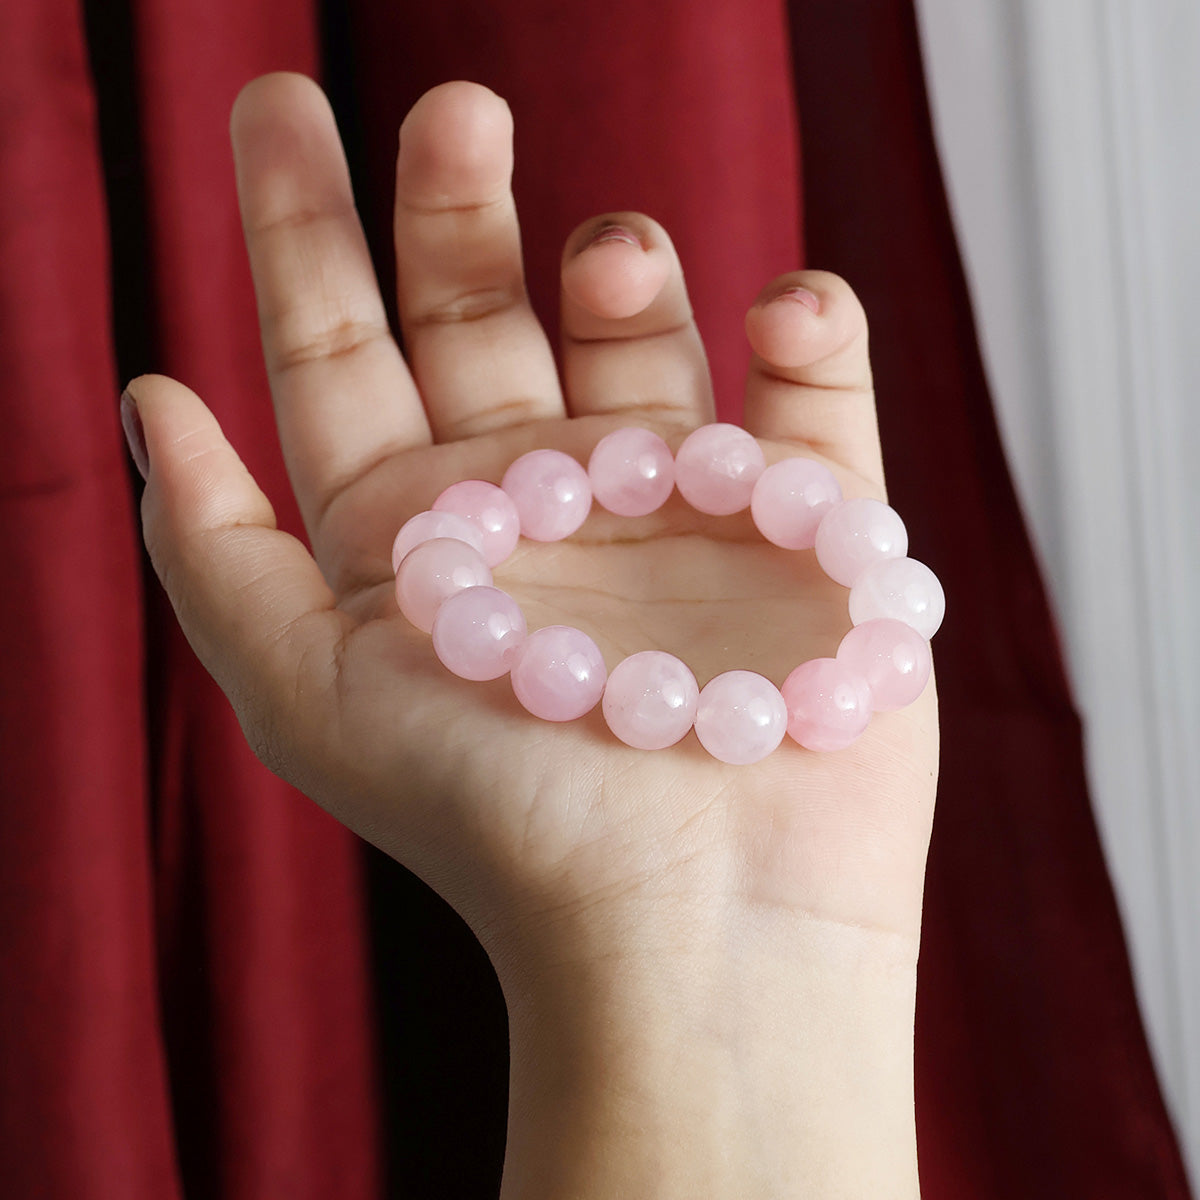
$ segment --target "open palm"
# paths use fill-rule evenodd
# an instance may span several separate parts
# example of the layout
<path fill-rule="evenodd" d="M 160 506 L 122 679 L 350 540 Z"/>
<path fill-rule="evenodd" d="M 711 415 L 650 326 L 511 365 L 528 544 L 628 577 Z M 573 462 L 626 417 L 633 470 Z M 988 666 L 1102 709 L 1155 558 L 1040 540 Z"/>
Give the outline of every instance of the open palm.
<path fill-rule="evenodd" d="M 497 481 L 519 453 L 558 447 L 583 462 L 602 435 L 624 425 L 652 426 L 673 447 L 713 414 L 707 370 L 674 251 L 656 223 L 634 213 L 595 219 L 579 227 L 564 252 L 562 372 L 526 299 L 510 181 L 511 123 L 504 103 L 476 85 L 448 84 L 422 98 L 403 126 L 397 181 L 396 232 L 398 295 L 407 361 L 391 336 L 356 215 L 334 123 L 319 89 L 299 76 L 268 76 L 244 91 L 232 120 L 240 193 L 281 440 L 314 553 L 275 529 L 269 507 L 198 400 L 180 385 L 152 376 L 132 384 L 152 461 L 144 505 L 147 542 L 188 637 L 233 702 L 253 746 L 270 766 L 430 882 L 500 951 L 542 921 L 611 904 L 628 912 L 719 896 L 916 939 L 936 772 L 936 707 L 932 684 L 911 708 L 879 717 L 849 751 L 817 755 L 790 743 L 751 768 L 716 763 L 691 736 L 669 751 L 632 751 L 610 735 L 598 711 L 567 725 L 540 722 L 520 709 L 506 680 L 467 684 L 439 666 L 430 642 L 397 614 L 389 556 L 396 529 L 452 482 L 472 477 Z M 746 516 L 706 518 L 675 497 L 659 513 L 632 521 L 595 510 L 580 532 L 562 544 L 522 543 L 495 578 L 521 605 L 531 629 L 556 622 L 580 627 L 597 641 L 609 667 L 634 650 L 666 649 L 686 661 L 701 684 L 724 669 L 755 669 L 778 683 L 800 661 L 832 653 L 848 625 L 845 590 L 827 580 L 810 555 L 767 545 Z M 849 495 L 884 495 L 863 315 L 847 285 L 830 274 L 804 271 L 768 286 L 747 320 L 755 358 L 747 385 L 746 424 L 771 460 L 804 453 L 828 463 Z"/>

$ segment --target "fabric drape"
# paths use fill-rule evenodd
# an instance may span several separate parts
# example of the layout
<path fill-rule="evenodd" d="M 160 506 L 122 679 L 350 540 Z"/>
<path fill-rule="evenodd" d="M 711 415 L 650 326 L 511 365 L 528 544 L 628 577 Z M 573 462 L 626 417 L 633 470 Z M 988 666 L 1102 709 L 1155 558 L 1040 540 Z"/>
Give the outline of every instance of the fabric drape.
<path fill-rule="evenodd" d="M 918 1017 L 918 1111 L 925 1197 L 1183 1199 L 1188 1190 L 1143 1039 L 1116 912 L 1087 803 L 1078 732 L 1048 609 L 999 447 L 932 141 L 910 3 L 855 0 L 612 1 L 601 10 L 537 0 L 313 4 L 306 0 L 47 0 L 0 7 L 0 388 L 8 437 L 0 440 L 3 683 L 0 696 L 0 1190 L 5 1196 L 127 1200 L 486 1195 L 494 1192 L 503 1147 L 504 1015 L 493 975 L 463 925 L 417 881 L 352 838 L 253 760 L 223 699 L 192 658 L 138 549 L 135 479 L 126 461 L 115 408 L 122 377 L 150 369 L 179 375 L 207 400 L 290 529 L 299 530 L 275 439 L 234 195 L 226 119 L 238 87 L 268 69 L 322 74 L 343 123 L 369 237 L 386 280 L 396 126 L 421 90 L 451 77 L 477 78 L 509 99 L 517 124 L 517 190 L 534 303 L 553 326 L 561 241 L 576 223 L 604 209 L 642 209 L 663 222 L 676 241 L 711 357 L 721 414 L 736 418 L 747 357 L 741 317 L 762 284 L 803 261 L 845 274 L 870 314 L 889 487 L 924 556 L 945 581 L 951 607 L 937 647 L 944 730 L 943 778 L 930 869 Z"/>
<path fill-rule="evenodd" d="M 298 7 L 179 3 L 93 6 L 54 1 L 0 8 L 0 59 L 3 65 L 0 317 L 8 437 L 3 440 L 4 658 L 0 752 L 4 776 L 4 834 L 0 842 L 0 934 L 4 963 L 0 1010 L 0 1193 L 18 1198 L 376 1197 L 382 1171 L 364 897 L 358 846 L 342 828 L 263 769 L 248 752 L 226 702 L 190 654 L 155 583 L 144 592 L 131 474 L 113 404 L 119 376 L 155 367 L 195 381 L 293 529 L 297 523 L 272 435 L 226 136 L 229 104 L 245 79 L 277 67 L 316 71 L 315 19 Z"/>

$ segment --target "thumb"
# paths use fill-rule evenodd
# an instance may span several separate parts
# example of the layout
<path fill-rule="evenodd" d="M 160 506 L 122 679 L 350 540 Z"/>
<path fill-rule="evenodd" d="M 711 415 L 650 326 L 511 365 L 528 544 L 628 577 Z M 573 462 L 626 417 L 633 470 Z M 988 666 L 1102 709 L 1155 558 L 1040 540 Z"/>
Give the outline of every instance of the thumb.
<path fill-rule="evenodd" d="M 123 417 L 147 481 L 142 502 L 143 532 L 152 563 L 191 647 L 231 701 L 253 750 L 273 771 L 289 777 L 290 747 L 323 725 L 321 709 L 332 693 L 339 645 L 349 624 L 311 556 L 299 540 L 277 529 L 273 508 L 224 436 L 213 414 L 191 390 L 167 377 L 149 375 L 132 380 L 122 398 Z"/>

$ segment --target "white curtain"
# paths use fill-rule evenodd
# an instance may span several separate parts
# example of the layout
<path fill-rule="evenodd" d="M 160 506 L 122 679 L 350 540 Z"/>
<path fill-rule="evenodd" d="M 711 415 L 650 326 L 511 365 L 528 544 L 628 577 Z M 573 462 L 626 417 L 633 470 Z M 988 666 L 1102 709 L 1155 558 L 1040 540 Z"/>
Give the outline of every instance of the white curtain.
<path fill-rule="evenodd" d="M 1077 700 L 1085 721 L 1091 790 L 1132 953 L 1138 990 L 1155 1058 L 1194 1182 L 1200 1182 L 1200 409 L 1200 2 L 1181 0 L 917 0 L 934 122 L 1005 444 L 1057 611 Z"/>

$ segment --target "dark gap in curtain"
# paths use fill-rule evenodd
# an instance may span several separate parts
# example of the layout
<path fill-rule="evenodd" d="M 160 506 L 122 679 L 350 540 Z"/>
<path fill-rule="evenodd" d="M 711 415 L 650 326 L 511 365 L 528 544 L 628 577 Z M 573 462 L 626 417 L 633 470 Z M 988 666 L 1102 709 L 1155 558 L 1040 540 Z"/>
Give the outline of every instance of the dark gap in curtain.
<path fill-rule="evenodd" d="M 395 261 L 390 225 L 369 219 L 371 211 L 378 211 L 382 203 L 391 204 L 392 195 L 372 197 L 370 204 L 366 202 L 371 181 L 368 165 L 369 148 L 389 136 L 389 131 L 380 127 L 379 115 L 366 110 L 359 80 L 359 47 L 356 41 L 352 9 L 354 5 L 344 0 L 320 0 L 318 7 L 322 85 L 333 109 L 346 153 L 354 194 L 359 207 L 364 231 L 393 334 L 402 347 L 394 283 Z M 390 131 L 393 149 L 398 145 L 398 126 Z"/>
<path fill-rule="evenodd" d="M 113 343 L 119 380 L 123 383 L 155 361 L 160 338 L 155 318 L 159 308 L 153 272 L 147 269 L 150 259 L 149 210 L 144 185 L 146 169 L 136 71 L 131 70 L 136 50 L 131 0 L 82 0 L 89 61 L 95 88 L 109 232 Z"/>
<path fill-rule="evenodd" d="M 152 260 L 149 201 L 146 192 L 147 174 L 136 62 L 136 37 L 131 0 L 84 0 L 81 5 L 89 66 L 93 83 L 106 209 L 111 346 L 116 369 L 112 397 L 134 376 L 153 369 L 160 358 L 161 335 L 157 320 L 160 307 L 155 274 L 149 267 Z M 146 629 L 148 645 L 145 656 L 146 700 L 152 693 L 153 677 L 161 676 L 162 648 L 154 626 Z M 143 547 L 137 522 L 131 533 L 141 561 L 143 595 L 155 595 L 158 587 Z M 147 754 L 150 759 L 161 742 L 153 705 L 146 704 Z M 152 844 L 157 844 L 157 811 L 151 792 L 147 813 Z M 130 459 L 126 465 L 135 498 L 140 497 L 143 482 Z M 157 777 L 151 766 L 149 778 Z"/>
<path fill-rule="evenodd" d="M 112 397 L 134 376 L 157 368 L 161 358 L 160 306 L 152 253 L 144 134 L 138 85 L 136 32 L 131 0 L 84 0 L 81 5 L 89 66 L 93 82 L 106 210 L 111 345 L 115 366 Z M 160 623 L 146 623 L 143 632 L 146 640 L 144 706 L 148 732 L 146 747 L 149 780 L 157 778 L 157 750 L 162 744 L 162 728 L 150 696 L 162 695 L 165 640 Z M 130 533 L 140 558 L 143 596 L 157 596 L 158 585 L 143 547 L 137 514 Z M 152 851 L 158 845 L 159 813 L 150 790 L 147 817 Z M 135 498 L 140 497 L 143 483 L 131 460 L 125 463 Z"/>
<path fill-rule="evenodd" d="M 111 334 L 116 373 L 111 394 L 114 402 L 120 387 L 139 374 L 158 368 L 162 360 L 162 336 L 157 319 L 160 309 L 152 243 L 144 133 L 139 92 L 138 48 L 131 0 L 84 0 L 82 7 L 88 59 L 93 79 L 106 206 Z M 162 815 L 152 786 L 147 797 L 147 829 L 155 880 L 158 994 L 177 1167 L 190 1188 L 211 1192 L 217 1183 L 212 1147 L 217 1141 L 212 1117 L 221 1103 L 213 1074 L 191 1070 L 197 1027 L 208 1028 L 207 953 L 199 903 L 173 907 L 174 917 L 164 915 L 162 890 L 168 886 L 175 898 L 202 894 L 193 858 L 164 873 L 160 852 Z M 169 624 L 150 620 L 143 625 L 147 779 L 159 780 L 166 736 L 161 703 L 151 702 L 166 695 Z M 135 520 L 130 536 L 139 548 L 143 595 L 157 599 L 159 590 Z M 131 461 L 126 461 L 132 492 L 140 497 L 142 481 Z"/>
<path fill-rule="evenodd" d="M 487 955 L 458 915 L 422 882 L 380 852 L 369 851 L 368 870 L 374 968 L 382 1027 L 381 1046 L 387 1153 L 387 1198 L 401 1200 L 416 1196 L 437 1196 L 441 1200 L 473 1200 L 498 1194 L 504 1157 L 508 1083 L 507 1016 L 502 993 Z"/>

